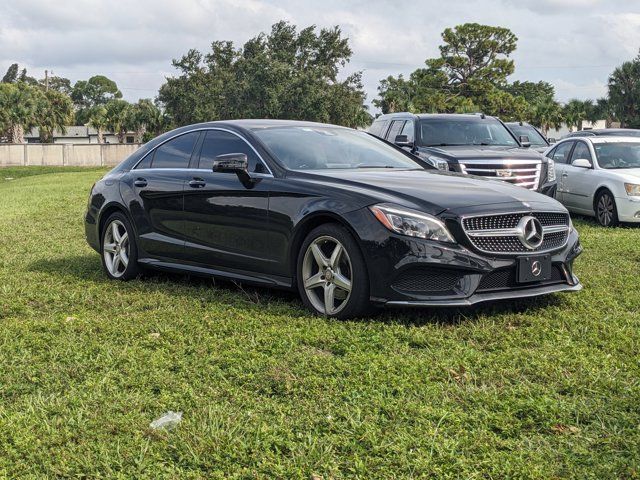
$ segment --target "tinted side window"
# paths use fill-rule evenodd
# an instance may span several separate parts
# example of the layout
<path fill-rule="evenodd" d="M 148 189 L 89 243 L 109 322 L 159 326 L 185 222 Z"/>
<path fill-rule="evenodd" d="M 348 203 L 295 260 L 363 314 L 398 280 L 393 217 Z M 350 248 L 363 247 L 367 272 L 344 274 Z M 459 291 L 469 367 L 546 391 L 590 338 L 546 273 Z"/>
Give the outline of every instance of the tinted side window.
<path fill-rule="evenodd" d="M 592 158 L 589 148 L 587 144 L 581 141 L 577 142 L 572 154 L 570 163 L 577 159 L 586 159 L 593 163 Z"/>
<path fill-rule="evenodd" d="M 191 155 L 200 132 L 191 132 L 175 138 L 163 144 L 157 148 L 154 154 L 151 166 L 153 168 L 188 168 Z"/>
<path fill-rule="evenodd" d="M 551 157 L 555 162 L 562 163 L 567 163 L 569 154 L 574 143 L 573 141 L 569 141 L 561 144 L 556 147 L 551 153 Z"/>
<path fill-rule="evenodd" d="M 206 134 L 201 151 L 198 169 L 212 169 L 214 160 L 216 156 L 224 154 L 237 153 L 243 153 L 247 155 L 249 172 L 268 173 L 259 160 L 256 154 L 250 146 L 242 139 L 236 135 L 225 131 L 217 130 L 209 130 Z"/>
<path fill-rule="evenodd" d="M 415 133 L 415 128 L 414 121 L 410 120 L 406 121 L 402 130 L 399 134 L 406 135 L 407 137 L 409 142 L 413 142 L 415 136 L 414 131 Z"/>
<path fill-rule="evenodd" d="M 403 120 L 394 120 L 391 125 L 389 132 L 386 139 L 390 142 L 394 142 L 397 135 L 399 135 L 404 125 L 405 121 Z"/>
<path fill-rule="evenodd" d="M 381 137 L 383 133 L 383 127 L 386 126 L 387 122 L 383 120 L 377 120 L 373 122 L 368 131 L 372 134 L 376 136 Z"/>

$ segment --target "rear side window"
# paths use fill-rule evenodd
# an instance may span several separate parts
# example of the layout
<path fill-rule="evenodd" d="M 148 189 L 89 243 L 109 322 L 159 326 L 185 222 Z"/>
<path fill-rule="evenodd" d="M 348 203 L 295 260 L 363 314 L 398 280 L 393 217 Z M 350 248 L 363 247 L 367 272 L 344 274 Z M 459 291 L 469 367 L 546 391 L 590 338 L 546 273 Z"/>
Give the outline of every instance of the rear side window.
<path fill-rule="evenodd" d="M 402 120 L 396 120 L 392 122 L 387 139 L 390 142 L 394 142 L 397 135 L 399 135 L 406 121 Z"/>
<path fill-rule="evenodd" d="M 200 132 L 191 132 L 175 138 L 163 144 L 155 150 L 154 156 L 151 164 L 151 168 L 188 168 L 192 152 Z"/>
<path fill-rule="evenodd" d="M 386 120 L 376 120 L 371 126 L 369 129 L 369 133 L 379 137 L 383 137 L 386 130 L 386 128 L 389 122 Z"/>
<path fill-rule="evenodd" d="M 234 153 L 243 153 L 247 155 L 248 165 L 249 172 L 267 173 L 267 170 L 263 166 L 253 149 L 242 139 L 236 135 L 222 130 L 211 130 L 206 133 L 201 150 L 198 169 L 212 169 L 215 157 L 219 155 Z"/>
<path fill-rule="evenodd" d="M 563 163 L 563 164 L 568 162 L 568 158 L 574 144 L 573 140 L 568 142 L 565 142 L 559 145 L 553 150 L 550 152 L 549 157 L 558 163 Z"/>

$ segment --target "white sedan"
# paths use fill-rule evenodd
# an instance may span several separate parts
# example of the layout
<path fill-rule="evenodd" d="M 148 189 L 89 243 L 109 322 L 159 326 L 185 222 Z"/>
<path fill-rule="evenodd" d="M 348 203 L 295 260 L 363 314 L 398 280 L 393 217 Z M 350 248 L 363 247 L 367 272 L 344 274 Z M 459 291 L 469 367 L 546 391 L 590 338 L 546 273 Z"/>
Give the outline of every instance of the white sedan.
<path fill-rule="evenodd" d="M 640 223 L 640 137 L 613 137 L 599 136 L 566 138 L 554 145 L 545 152 L 546 156 L 554 161 L 558 180 L 556 199 L 563 203 L 569 211 L 595 217 L 602 226 L 614 226 L 621 222 Z"/>

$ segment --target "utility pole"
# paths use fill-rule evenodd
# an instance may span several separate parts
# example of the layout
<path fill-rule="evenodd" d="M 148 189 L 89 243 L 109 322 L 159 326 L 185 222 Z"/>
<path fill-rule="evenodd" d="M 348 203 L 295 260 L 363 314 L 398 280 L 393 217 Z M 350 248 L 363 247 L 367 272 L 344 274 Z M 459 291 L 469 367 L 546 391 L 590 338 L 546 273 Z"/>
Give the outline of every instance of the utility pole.
<path fill-rule="evenodd" d="M 48 91 L 49 87 L 49 81 L 48 70 L 45 70 L 45 90 Z"/>

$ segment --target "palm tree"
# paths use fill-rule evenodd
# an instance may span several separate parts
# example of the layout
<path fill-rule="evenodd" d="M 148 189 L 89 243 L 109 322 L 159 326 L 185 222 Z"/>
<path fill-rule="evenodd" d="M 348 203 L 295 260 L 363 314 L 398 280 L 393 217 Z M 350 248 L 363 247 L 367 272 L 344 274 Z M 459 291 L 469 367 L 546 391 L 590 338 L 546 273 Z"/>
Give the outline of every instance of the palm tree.
<path fill-rule="evenodd" d="M 103 133 L 107 126 L 107 113 L 106 108 L 102 105 L 97 105 L 90 108 L 88 112 L 88 118 L 89 120 L 87 124 L 88 126 L 97 130 L 97 137 L 100 144 L 104 143 Z"/>
<path fill-rule="evenodd" d="M 609 100 L 613 111 L 620 122 L 622 127 L 631 126 L 640 126 L 640 114 L 639 110 L 640 96 L 640 56 L 632 61 L 624 62 L 620 67 L 616 68 L 609 78 L 608 82 Z"/>
<path fill-rule="evenodd" d="M 541 129 L 545 137 L 546 137 L 550 128 L 559 129 L 563 122 L 562 108 L 560 107 L 559 103 L 550 99 L 545 100 L 534 105 L 531 117 L 531 123 Z"/>
<path fill-rule="evenodd" d="M 563 113 L 566 126 L 572 131 L 573 127 L 576 127 L 577 130 L 582 130 L 582 122 L 586 119 L 587 113 L 586 111 L 588 107 L 585 104 L 585 102 L 577 99 L 572 99 L 564 106 Z"/>
<path fill-rule="evenodd" d="M 127 129 L 132 130 L 136 132 L 136 141 L 142 144 L 147 131 L 157 132 L 162 123 L 163 118 L 160 109 L 149 99 L 141 99 L 135 104 L 131 105 L 128 111 L 128 116 L 126 122 Z"/>
<path fill-rule="evenodd" d="M 40 132 L 40 138 L 43 143 L 53 142 L 53 136 L 55 129 L 65 134 L 67 125 L 71 124 L 73 120 L 73 105 L 69 96 L 54 90 L 48 90 L 43 92 L 39 92 L 38 105 L 38 125 Z"/>
<path fill-rule="evenodd" d="M 25 143 L 24 138 L 24 131 L 29 130 L 36 126 L 37 114 L 37 95 L 39 92 L 34 87 L 21 83 L 11 84 L 3 82 L 0 86 L 0 126 L 2 131 L 5 132 L 10 143 Z"/>

